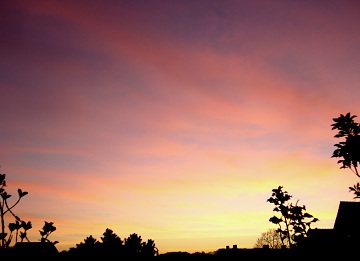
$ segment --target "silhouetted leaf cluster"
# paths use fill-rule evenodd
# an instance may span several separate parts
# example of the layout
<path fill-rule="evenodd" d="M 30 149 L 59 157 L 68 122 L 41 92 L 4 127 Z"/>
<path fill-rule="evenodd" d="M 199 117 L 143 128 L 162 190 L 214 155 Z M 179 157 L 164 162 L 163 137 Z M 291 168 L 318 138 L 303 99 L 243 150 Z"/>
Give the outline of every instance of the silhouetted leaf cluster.
<path fill-rule="evenodd" d="M 334 123 L 331 125 L 333 130 L 337 129 L 338 133 L 333 137 L 338 138 L 345 138 L 345 140 L 333 145 L 338 148 L 334 150 L 332 157 L 343 158 L 337 162 L 342 164 L 341 168 L 350 168 L 360 177 L 357 171 L 357 167 L 360 162 L 360 128 L 359 123 L 355 122 L 354 118 L 358 116 L 347 113 L 346 115 L 340 114 L 339 118 L 333 118 Z"/>
<path fill-rule="evenodd" d="M 51 222 L 48 222 L 44 221 L 45 223 L 42 229 L 42 230 L 39 231 L 41 236 L 40 242 L 50 242 L 54 244 L 54 245 L 58 243 L 58 241 L 53 241 L 55 242 L 50 241 L 48 238 L 52 232 L 53 233 L 56 229 L 56 228 L 53 224 L 55 223 Z"/>
<path fill-rule="evenodd" d="M 331 125 L 333 130 L 338 130 L 338 133 L 333 137 L 338 138 L 344 138 L 345 140 L 333 145 L 336 147 L 333 153 L 332 157 L 341 158 L 337 163 L 342 164 L 340 168 L 343 169 L 348 168 L 354 172 L 356 176 L 360 178 L 360 175 L 357 168 L 360 161 L 360 124 L 353 120 L 358 116 L 347 113 L 346 115 L 340 114 L 339 118 L 333 118 L 334 123 Z M 360 187 L 359 182 L 352 187 L 349 187 L 349 191 L 354 193 L 355 197 L 353 198 L 360 198 Z"/>
<path fill-rule="evenodd" d="M 355 197 L 353 198 L 360 198 L 360 184 L 359 182 L 357 183 L 352 187 L 349 187 L 349 191 L 354 193 Z"/>

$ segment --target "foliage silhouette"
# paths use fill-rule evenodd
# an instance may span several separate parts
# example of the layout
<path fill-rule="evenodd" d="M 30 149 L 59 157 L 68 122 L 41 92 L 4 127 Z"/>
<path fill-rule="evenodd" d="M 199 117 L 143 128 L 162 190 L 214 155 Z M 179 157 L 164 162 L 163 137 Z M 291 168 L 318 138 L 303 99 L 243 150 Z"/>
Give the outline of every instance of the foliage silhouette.
<path fill-rule="evenodd" d="M 125 248 L 126 256 L 135 256 L 133 257 L 139 256 L 141 255 L 142 245 L 142 240 L 141 236 L 140 236 L 135 233 L 131 234 L 130 234 L 128 238 L 125 239 Z"/>
<path fill-rule="evenodd" d="M 44 221 L 45 223 L 42 229 L 42 230 L 39 231 L 41 236 L 40 242 L 49 242 L 55 245 L 56 243 L 57 245 L 58 241 L 53 241 L 55 242 L 50 241 L 48 238 L 52 232 L 53 232 L 57 229 L 56 228 L 53 224 L 53 222 L 48 222 Z"/>
<path fill-rule="evenodd" d="M 27 237 L 27 231 L 33 227 L 30 221 L 26 222 L 22 220 L 13 212 L 13 208 L 19 203 L 22 198 L 29 193 L 20 189 L 17 190 L 18 195 L 18 199 L 11 205 L 9 201 L 11 195 L 7 193 L 5 189 L 6 185 L 6 174 L 0 174 L 0 194 L 1 198 L 0 207 L 1 229 L 0 237 L 1 243 L 1 248 L 4 249 L 10 248 L 9 247 L 13 238 L 13 234 L 15 231 L 15 242 L 17 242 L 19 237 L 22 242 L 25 238 L 28 242 L 29 240 Z M 5 227 L 6 219 L 5 221 L 6 214 L 10 214 L 14 219 L 14 223 L 8 223 L 8 229 L 10 232 L 9 236 L 5 231 Z"/>
<path fill-rule="evenodd" d="M 341 163 L 342 164 L 340 168 L 343 169 L 349 168 L 359 179 L 360 175 L 358 169 L 358 165 L 360 162 L 360 124 L 353 120 L 358 116 L 354 115 L 351 115 L 350 112 L 345 115 L 341 114 L 338 118 L 333 118 L 332 130 L 338 130 L 338 133 L 333 137 L 338 138 L 345 138 L 345 141 L 341 141 L 333 146 L 337 147 L 336 148 L 333 153 L 332 157 L 341 158 L 337 163 Z M 360 198 L 360 182 L 349 188 L 349 192 L 353 192 L 355 194 L 355 198 Z"/>
<path fill-rule="evenodd" d="M 92 249 L 97 249 L 100 244 L 100 242 L 91 235 L 90 236 L 84 239 L 84 243 L 80 242 L 82 243 L 76 245 L 78 249 L 85 250 L 87 252 Z"/>
<path fill-rule="evenodd" d="M 120 257 L 123 251 L 123 242 L 119 236 L 114 233 L 112 229 L 107 228 L 103 234 L 103 237 L 101 237 L 102 245 L 102 250 L 104 254 L 104 255 L 114 257 Z"/>
<path fill-rule="evenodd" d="M 306 211 L 305 205 L 301 206 L 298 206 L 298 200 L 295 205 L 287 202 L 293 197 L 286 191 L 283 191 L 283 186 L 277 186 L 279 187 L 272 190 L 272 195 L 267 201 L 275 205 L 273 211 L 280 212 L 281 216 L 280 217 L 274 216 L 269 219 L 271 223 L 278 225 L 278 229 L 276 231 L 279 233 L 283 246 L 286 246 L 290 248 L 293 246 L 298 245 L 303 243 L 307 237 L 307 233 L 310 228 L 311 224 L 320 220 L 315 218 L 310 214 Z"/>
<path fill-rule="evenodd" d="M 97 258 L 114 259 L 119 259 L 126 258 L 130 259 L 144 257 L 153 257 L 158 255 L 158 249 L 156 248 L 154 240 L 148 238 L 147 242 L 142 242 L 142 237 L 134 233 L 129 235 L 123 242 L 120 237 L 114 233 L 111 229 L 107 228 L 103 234 L 101 238 L 101 242 L 96 239 L 92 236 L 87 237 L 82 243 L 76 244 L 76 248 L 70 248 L 69 251 L 63 251 L 60 253 L 62 257 L 69 259 L 76 260 L 80 258 L 83 259 L 89 259 L 93 260 Z"/>
<path fill-rule="evenodd" d="M 147 239 L 149 240 L 145 243 L 144 241 L 142 244 L 142 256 L 147 257 L 157 256 L 158 254 L 158 250 L 155 244 L 154 240 L 150 239 Z"/>

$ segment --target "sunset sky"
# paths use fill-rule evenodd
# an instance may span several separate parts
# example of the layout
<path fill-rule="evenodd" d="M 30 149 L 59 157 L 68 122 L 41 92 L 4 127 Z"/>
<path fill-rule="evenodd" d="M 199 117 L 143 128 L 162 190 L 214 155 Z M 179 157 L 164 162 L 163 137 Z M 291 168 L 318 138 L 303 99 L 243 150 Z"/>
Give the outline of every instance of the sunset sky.
<path fill-rule="evenodd" d="M 48 238 L 57 242 L 58 251 L 67 250 L 91 235 L 99 240 L 108 227 L 122 239 L 136 232 L 144 240 L 153 239 L 160 252 L 181 251 L 212 251 L 237 244 L 239 248 L 252 248 L 260 234 L 275 226 L 268 219 L 274 215 L 273 206 L 267 202 L 272 190 L 280 185 L 313 215 L 321 220 L 313 227 L 332 229 L 340 201 L 353 201 L 353 196 L 347 188 L 360 180 L 348 169 L 342 169 L 332 154 L 339 140 L 334 138 L 336 131 L 331 130 L 332 119 L 348 112 L 360 116 L 360 1 L 353 1 L 151 0 L 111 1 L 90 0 L 28 1 L 6 0 L 0 2 L 0 173 L 6 174 L 8 192 L 15 201 L 18 187 L 30 193 L 13 209 L 21 218 L 34 224 L 28 235 L 31 241 L 38 241 L 44 221 L 53 222 L 57 230 Z"/>

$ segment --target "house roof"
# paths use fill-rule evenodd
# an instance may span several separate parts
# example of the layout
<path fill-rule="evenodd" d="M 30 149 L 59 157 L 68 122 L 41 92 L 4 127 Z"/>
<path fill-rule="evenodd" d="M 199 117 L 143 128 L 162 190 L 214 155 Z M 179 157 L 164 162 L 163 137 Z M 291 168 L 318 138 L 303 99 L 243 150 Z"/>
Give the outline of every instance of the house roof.
<path fill-rule="evenodd" d="M 340 201 L 338 210 L 336 218 L 334 224 L 334 230 L 337 232 L 349 234 L 359 234 L 360 232 L 360 222 L 359 224 L 360 216 L 360 202 L 350 201 Z"/>

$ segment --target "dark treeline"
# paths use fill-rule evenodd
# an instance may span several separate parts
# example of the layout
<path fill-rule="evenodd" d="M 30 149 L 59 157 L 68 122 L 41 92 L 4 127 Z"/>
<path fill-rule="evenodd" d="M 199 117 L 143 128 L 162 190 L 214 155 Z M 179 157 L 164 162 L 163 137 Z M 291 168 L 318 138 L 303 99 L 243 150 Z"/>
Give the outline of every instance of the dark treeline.
<path fill-rule="evenodd" d="M 92 258 L 118 258 L 146 258 L 153 257 L 158 255 L 158 250 L 153 239 L 148 239 L 146 242 L 142 240 L 141 236 L 135 233 L 131 234 L 123 240 L 116 234 L 110 229 L 106 229 L 103 235 L 99 241 L 92 236 L 87 237 L 84 241 L 76 245 L 76 247 L 71 248 L 67 251 L 61 251 L 59 256 L 66 258 L 76 258 L 74 259 L 83 258 L 87 259 Z"/>

